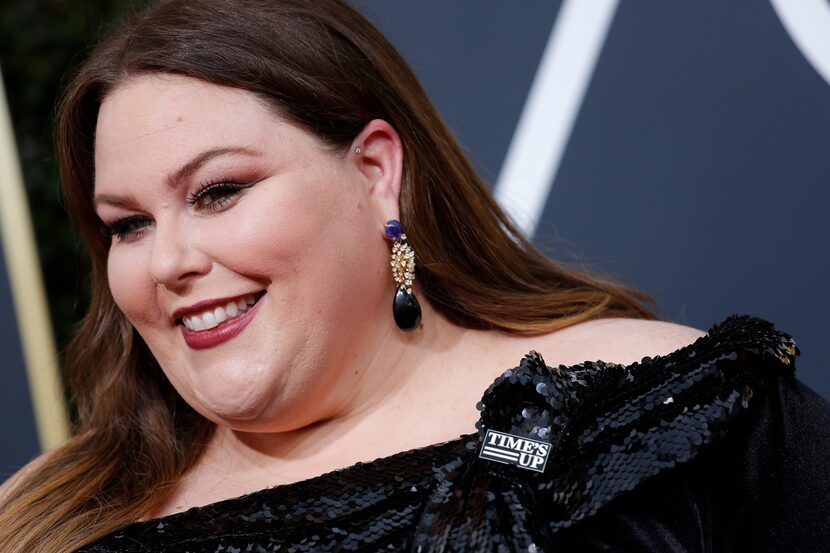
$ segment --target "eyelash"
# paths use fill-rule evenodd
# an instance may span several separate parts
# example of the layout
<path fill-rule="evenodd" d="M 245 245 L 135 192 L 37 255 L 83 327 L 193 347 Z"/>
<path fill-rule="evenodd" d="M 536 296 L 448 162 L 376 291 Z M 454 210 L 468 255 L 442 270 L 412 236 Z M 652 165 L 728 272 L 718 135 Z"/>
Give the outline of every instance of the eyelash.
<path fill-rule="evenodd" d="M 119 219 L 108 225 L 105 225 L 103 230 L 109 237 L 117 236 L 120 241 L 133 235 L 146 225 L 137 224 L 147 219 L 142 216 L 131 216 L 125 218 Z"/>
<path fill-rule="evenodd" d="M 188 205 L 192 207 L 211 195 L 219 195 L 213 201 L 203 207 L 207 213 L 215 213 L 227 205 L 237 193 L 246 188 L 250 187 L 253 183 L 242 184 L 229 179 L 218 179 L 220 180 L 208 181 L 200 184 L 197 189 L 188 195 L 187 200 Z M 116 236 L 120 241 L 133 237 L 142 229 L 149 224 L 149 220 L 143 216 L 134 215 L 117 220 L 110 224 L 105 226 L 105 233 L 111 237 Z"/>
<path fill-rule="evenodd" d="M 252 183 L 245 184 L 236 182 L 229 179 L 218 179 L 220 180 L 208 181 L 200 184 L 198 188 L 188 195 L 187 201 L 190 206 L 194 206 L 210 194 L 221 193 L 220 197 L 206 206 L 207 213 L 213 213 L 226 206 L 231 199 L 231 197 L 243 189 L 250 187 Z"/>

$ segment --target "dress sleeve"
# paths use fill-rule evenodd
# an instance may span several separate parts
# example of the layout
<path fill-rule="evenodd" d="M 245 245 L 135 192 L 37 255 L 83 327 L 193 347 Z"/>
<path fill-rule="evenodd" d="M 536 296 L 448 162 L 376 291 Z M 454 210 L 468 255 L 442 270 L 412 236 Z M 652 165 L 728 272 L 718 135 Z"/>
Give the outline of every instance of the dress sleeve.
<path fill-rule="evenodd" d="M 723 552 L 728 551 L 815 551 L 827 536 L 827 473 L 822 464 L 829 459 L 827 403 L 794 378 L 794 358 L 799 354 L 793 339 L 764 320 L 736 315 L 711 328 L 705 337 L 664 357 L 647 358 L 628 366 L 597 362 L 549 368 L 535 351 L 497 379 L 481 398 L 478 431 L 467 443 L 467 453 L 436 469 L 432 494 L 422 514 L 413 543 L 413 551 L 489 551 L 489 544 L 500 543 L 510 550 L 547 551 L 574 549 L 558 547 L 567 535 L 592 537 L 599 521 L 613 517 L 630 529 L 630 550 Z M 622 550 L 619 532 L 595 550 Z"/>
<path fill-rule="evenodd" d="M 794 551 L 815 552 L 830 550 L 830 431 L 830 403 L 796 378 L 779 378 L 771 381 L 757 403 L 745 419 L 745 427 L 735 435 L 740 438 L 730 443 L 736 463 L 735 494 L 735 509 L 723 514 L 723 520 L 713 526 L 714 534 L 736 526 L 742 529 L 740 538 L 747 550 L 762 552 Z M 712 481 L 714 496 L 730 487 L 728 482 L 719 482 L 716 474 Z M 722 506 L 729 498 L 723 498 Z"/>

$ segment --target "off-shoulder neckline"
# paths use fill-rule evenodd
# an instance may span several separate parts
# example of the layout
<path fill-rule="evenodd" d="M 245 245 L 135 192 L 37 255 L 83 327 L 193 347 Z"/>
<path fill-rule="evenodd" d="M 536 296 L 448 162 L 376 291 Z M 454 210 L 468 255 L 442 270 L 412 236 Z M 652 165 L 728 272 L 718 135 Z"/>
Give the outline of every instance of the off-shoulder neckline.
<path fill-rule="evenodd" d="M 149 525 L 170 521 L 175 521 L 231 505 L 264 495 L 293 494 L 298 490 L 319 485 L 323 481 L 344 477 L 358 470 L 371 470 L 385 464 L 393 462 L 403 457 L 423 455 L 428 452 L 438 452 L 443 449 L 450 451 L 463 449 L 464 444 L 478 435 L 474 427 L 470 433 L 463 434 L 456 438 L 405 450 L 371 460 L 358 462 L 297 481 L 270 486 L 244 494 L 201 505 L 190 507 L 185 510 L 135 522 L 129 526 Z M 759 330 L 781 335 L 772 324 L 762 319 L 746 315 L 732 315 L 709 327 L 707 332 L 690 343 L 680 347 L 669 353 L 662 355 L 644 356 L 639 360 L 627 364 L 611 363 L 600 360 L 586 360 L 576 364 L 568 365 L 548 366 L 553 369 L 576 371 L 594 366 L 615 366 L 630 370 L 659 361 L 670 361 L 688 356 L 692 350 L 702 349 L 721 336 L 722 330 L 732 324 L 744 324 L 751 330 Z M 506 368 L 493 382 L 499 381 L 503 375 L 517 367 Z M 735 342 L 741 342 L 738 336 L 733 336 Z M 796 356 L 799 351 L 794 347 Z"/>

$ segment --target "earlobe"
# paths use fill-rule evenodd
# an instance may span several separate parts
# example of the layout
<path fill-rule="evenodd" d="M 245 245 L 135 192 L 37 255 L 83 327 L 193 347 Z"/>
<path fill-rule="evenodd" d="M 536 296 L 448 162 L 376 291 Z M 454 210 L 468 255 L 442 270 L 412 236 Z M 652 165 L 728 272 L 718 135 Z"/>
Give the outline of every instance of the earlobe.
<path fill-rule="evenodd" d="M 364 177 L 374 213 L 381 226 L 390 219 L 399 219 L 399 202 L 403 164 L 403 152 L 401 140 L 397 132 L 387 121 L 376 119 L 369 122 L 355 139 L 349 154 L 358 170 Z"/>

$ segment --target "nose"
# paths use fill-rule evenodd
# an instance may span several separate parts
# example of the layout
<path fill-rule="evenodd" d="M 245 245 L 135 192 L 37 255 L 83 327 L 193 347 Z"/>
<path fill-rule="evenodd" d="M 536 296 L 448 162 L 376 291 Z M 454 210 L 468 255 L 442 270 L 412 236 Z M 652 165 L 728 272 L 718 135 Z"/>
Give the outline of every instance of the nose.
<path fill-rule="evenodd" d="M 197 229 L 189 229 L 174 217 L 167 219 L 156 220 L 149 269 L 152 280 L 171 289 L 180 287 L 188 283 L 195 277 L 205 274 L 210 270 L 211 264 L 210 257 L 204 252 L 199 240 Z"/>

